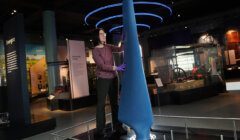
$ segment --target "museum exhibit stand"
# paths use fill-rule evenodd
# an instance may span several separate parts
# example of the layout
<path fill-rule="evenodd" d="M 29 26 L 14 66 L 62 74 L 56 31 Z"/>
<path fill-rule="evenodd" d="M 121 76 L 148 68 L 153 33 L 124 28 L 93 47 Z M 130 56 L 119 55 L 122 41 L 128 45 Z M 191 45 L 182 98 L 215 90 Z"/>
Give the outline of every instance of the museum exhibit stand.
<path fill-rule="evenodd" d="M 90 106 L 96 103 L 96 94 L 94 90 L 96 77 L 95 72 L 96 66 L 92 63 L 87 63 L 87 57 L 91 57 L 86 50 L 84 41 L 68 40 L 67 42 L 67 46 L 65 50 L 65 56 L 63 55 L 64 58 L 59 60 L 65 60 L 63 61 L 54 62 L 54 65 L 58 66 L 59 72 L 59 79 L 60 79 L 58 84 L 55 88 L 54 92 L 49 94 L 47 101 L 48 107 L 50 110 L 54 110 L 58 109 L 62 110 L 69 111 L 77 109 L 84 107 Z"/>
<path fill-rule="evenodd" d="M 150 82 L 156 86 L 149 84 L 149 89 L 153 106 L 157 105 L 176 104 L 183 104 L 198 100 L 217 95 L 226 91 L 225 82 L 223 75 L 222 53 L 222 49 L 216 44 L 194 44 L 194 45 L 174 47 L 170 47 L 160 50 L 161 53 L 157 59 L 158 63 L 155 74 L 149 76 L 147 79 L 153 79 L 151 80 L 146 80 Z M 160 80 L 160 85 L 156 84 L 156 79 Z"/>

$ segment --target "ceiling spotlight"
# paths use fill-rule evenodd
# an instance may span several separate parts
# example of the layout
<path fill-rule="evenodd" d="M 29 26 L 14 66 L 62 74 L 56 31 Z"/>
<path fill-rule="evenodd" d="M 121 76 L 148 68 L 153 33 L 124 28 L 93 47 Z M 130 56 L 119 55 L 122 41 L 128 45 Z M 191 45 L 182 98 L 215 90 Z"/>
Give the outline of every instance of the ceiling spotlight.
<path fill-rule="evenodd" d="M 189 27 L 185 26 L 185 30 L 186 29 Z"/>
<path fill-rule="evenodd" d="M 174 4 L 173 0 L 171 3 Z"/>
<path fill-rule="evenodd" d="M 182 16 L 179 14 L 176 16 L 180 18 Z"/>
<path fill-rule="evenodd" d="M 66 41 L 68 41 L 68 38 L 66 38 Z"/>
<path fill-rule="evenodd" d="M 13 10 L 14 13 L 18 12 L 16 11 L 18 10 Z"/>
<path fill-rule="evenodd" d="M 12 15 L 14 15 L 13 11 L 11 14 Z"/>

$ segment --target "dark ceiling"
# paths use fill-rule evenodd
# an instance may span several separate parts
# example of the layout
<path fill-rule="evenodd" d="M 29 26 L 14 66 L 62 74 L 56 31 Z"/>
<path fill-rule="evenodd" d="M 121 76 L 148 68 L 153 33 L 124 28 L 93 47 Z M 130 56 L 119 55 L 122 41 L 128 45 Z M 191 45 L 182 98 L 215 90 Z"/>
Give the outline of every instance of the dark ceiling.
<path fill-rule="evenodd" d="M 10 16 L 15 8 L 18 12 L 24 14 L 26 32 L 31 33 L 42 33 L 42 12 L 45 10 L 51 10 L 55 11 L 57 29 L 57 33 L 61 35 L 72 34 L 82 34 L 82 35 L 91 33 L 94 28 L 95 23 L 103 18 L 105 18 L 112 15 L 121 14 L 121 8 L 113 8 L 106 11 L 95 14 L 89 18 L 90 25 L 86 25 L 84 22 L 84 17 L 91 11 L 99 7 L 115 3 L 120 3 L 122 0 L 0 0 L 0 28 L 3 24 Z M 203 17 L 216 13 L 238 8 L 240 8 L 238 0 L 227 0 L 229 1 L 221 0 L 156 0 L 134 0 L 137 1 L 143 1 L 160 2 L 165 4 L 171 7 L 173 11 L 172 17 L 170 16 L 168 10 L 156 6 L 146 5 L 140 5 L 135 7 L 136 12 L 148 12 L 160 15 L 162 16 L 164 20 L 162 23 L 158 20 L 156 18 L 144 16 L 137 16 L 137 22 L 145 23 L 151 25 L 151 29 L 160 28 L 167 25 L 177 23 L 181 21 Z M 102 27 L 108 30 L 113 26 L 121 24 L 121 19 L 116 20 L 112 20 L 109 22 L 104 23 Z M 138 28 L 142 31 L 147 29 Z M 2 32 L 2 27 L 0 30 L 0 35 Z"/>

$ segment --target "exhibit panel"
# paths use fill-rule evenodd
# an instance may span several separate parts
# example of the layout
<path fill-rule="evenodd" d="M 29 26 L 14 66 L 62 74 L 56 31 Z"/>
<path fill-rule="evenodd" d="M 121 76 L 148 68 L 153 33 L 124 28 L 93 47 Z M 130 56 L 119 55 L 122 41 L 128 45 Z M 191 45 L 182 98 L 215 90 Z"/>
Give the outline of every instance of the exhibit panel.
<path fill-rule="evenodd" d="M 6 75 L 5 60 L 4 49 L 3 42 L 4 41 L 0 40 L 0 86 L 6 86 Z"/>
<path fill-rule="evenodd" d="M 6 67 L 7 79 L 7 90 L 8 110 L 10 114 L 10 121 L 19 125 L 29 125 L 31 122 L 28 93 L 27 88 L 26 62 L 25 43 L 24 20 L 23 16 L 22 14 L 18 14 L 7 21 L 4 25 L 4 30 L 3 35 L 5 54 Z M 15 104 L 14 106 L 10 103 L 14 102 Z"/>
<path fill-rule="evenodd" d="M 69 40 L 68 43 L 68 49 L 69 67 L 71 83 L 71 95 L 72 99 L 78 98 L 86 96 L 89 96 L 89 89 L 87 73 L 86 56 L 85 49 L 85 45 L 83 41 L 79 41 Z"/>

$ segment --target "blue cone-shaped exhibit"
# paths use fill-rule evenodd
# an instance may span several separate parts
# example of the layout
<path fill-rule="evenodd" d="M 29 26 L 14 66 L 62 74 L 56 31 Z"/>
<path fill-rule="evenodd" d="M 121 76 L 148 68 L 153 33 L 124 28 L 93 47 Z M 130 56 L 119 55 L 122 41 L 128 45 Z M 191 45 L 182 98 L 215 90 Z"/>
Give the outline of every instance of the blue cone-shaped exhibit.
<path fill-rule="evenodd" d="M 140 53 L 138 37 L 137 32 L 136 21 L 134 11 L 133 0 L 123 0 L 123 15 L 124 33 L 125 37 L 124 42 L 125 47 L 124 48 L 124 62 L 126 65 L 126 70 L 123 75 L 122 80 L 122 86 L 120 99 L 119 110 L 119 119 L 121 122 L 126 124 L 134 130 L 136 134 L 138 140 L 148 140 L 150 135 L 150 128 L 153 122 L 152 111 L 148 91 L 144 71 Z"/>

